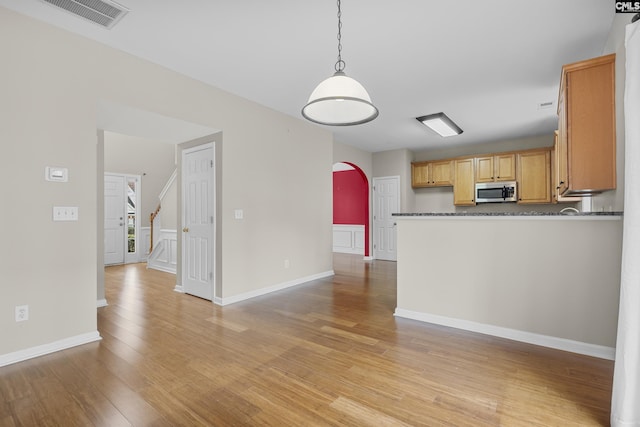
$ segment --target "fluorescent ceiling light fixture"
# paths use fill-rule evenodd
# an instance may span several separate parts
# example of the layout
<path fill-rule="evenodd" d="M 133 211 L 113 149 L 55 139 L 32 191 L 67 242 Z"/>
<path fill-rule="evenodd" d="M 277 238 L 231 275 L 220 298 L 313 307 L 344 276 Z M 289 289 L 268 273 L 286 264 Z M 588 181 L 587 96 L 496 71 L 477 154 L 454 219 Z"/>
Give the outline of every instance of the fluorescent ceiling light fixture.
<path fill-rule="evenodd" d="M 417 120 L 421 122 L 443 137 L 448 137 L 458 135 L 464 131 L 458 126 L 447 116 L 442 112 L 434 114 L 418 117 Z"/>
<path fill-rule="evenodd" d="M 338 8 L 338 57 L 335 67 L 335 72 L 333 76 L 321 82 L 311 94 L 306 105 L 302 108 L 302 114 L 306 119 L 316 123 L 335 126 L 345 126 L 363 124 L 375 119 L 379 113 L 377 108 L 372 104 L 370 96 L 364 87 L 357 81 L 344 74 L 345 63 L 342 59 L 341 54 L 342 47 L 341 42 L 341 2 L 338 0 L 337 4 Z"/>

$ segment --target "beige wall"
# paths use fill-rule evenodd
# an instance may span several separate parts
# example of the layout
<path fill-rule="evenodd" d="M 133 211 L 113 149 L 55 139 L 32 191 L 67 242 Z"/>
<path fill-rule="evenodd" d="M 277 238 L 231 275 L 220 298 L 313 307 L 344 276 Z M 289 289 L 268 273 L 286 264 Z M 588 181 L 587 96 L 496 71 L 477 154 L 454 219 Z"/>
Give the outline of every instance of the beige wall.
<path fill-rule="evenodd" d="M 97 217 L 96 222 L 96 240 L 97 244 L 96 253 L 96 266 L 97 272 L 96 276 L 97 300 L 100 307 L 106 303 L 104 281 L 104 215 L 97 214 L 104 211 L 104 179 L 97 179 L 104 175 L 104 131 L 97 128 L 96 133 L 97 138 L 96 151 L 96 211 Z"/>
<path fill-rule="evenodd" d="M 176 168 L 175 159 L 175 145 L 150 139 L 109 132 L 105 132 L 104 167 L 106 173 L 141 175 L 141 204 L 139 212 L 141 226 L 149 226 L 149 214 L 154 212 L 159 203 L 158 197 Z M 167 212 L 168 216 L 175 218 L 176 212 Z M 172 206 L 175 210 L 175 200 Z"/>
<path fill-rule="evenodd" d="M 260 289 L 331 270 L 331 195 L 332 135 L 327 131 L 297 118 L 286 116 L 153 64 L 7 10 L 0 7 L 0 52 L 2 63 L 2 83 L 0 140 L 3 144 L 2 199 L 13 207 L 0 210 L 0 222 L 12 225 L 3 231 L 3 244 L 0 254 L 0 270 L 3 276 L 0 286 L 0 355 L 95 331 L 100 223 L 97 164 L 100 154 L 96 140 L 97 102 L 102 99 L 221 130 L 225 134 L 221 154 L 223 165 L 218 201 L 221 212 L 220 284 L 226 297 Z M 52 206 L 79 206 L 79 222 L 52 222 Z M 44 181 L 44 166 L 69 167 L 69 183 L 53 183 Z M 31 320 L 17 324 L 13 319 L 15 305 L 29 304 Z M 244 208 L 245 220 L 233 220 L 233 209 Z M 290 269 L 285 269 L 282 260 L 290 259 Z"/>
<path fill-rule="evenodd" d="M 512 217 L 434 217 L 422 219 L 398 218 L 398 309 L 509 329 L 611 348 L 615 347 L 619 293 L 622 224 L 621 216 L 613 219 L 583 219 L 579 217 Z"/>

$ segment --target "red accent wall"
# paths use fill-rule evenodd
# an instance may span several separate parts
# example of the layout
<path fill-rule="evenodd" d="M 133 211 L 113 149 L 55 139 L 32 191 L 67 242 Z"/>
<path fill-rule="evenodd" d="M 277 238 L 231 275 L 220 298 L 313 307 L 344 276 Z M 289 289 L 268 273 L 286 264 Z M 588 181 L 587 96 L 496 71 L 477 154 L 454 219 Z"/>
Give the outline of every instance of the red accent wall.
<path fill-rule="evenodd" d="M 368 184 L 366 178 L 360 169 L 353 170 L 333 172 L 333 224 L 351 224 L 364 225 L 365 229 L 365 256 L 369 256 L 369 213 Z"/>

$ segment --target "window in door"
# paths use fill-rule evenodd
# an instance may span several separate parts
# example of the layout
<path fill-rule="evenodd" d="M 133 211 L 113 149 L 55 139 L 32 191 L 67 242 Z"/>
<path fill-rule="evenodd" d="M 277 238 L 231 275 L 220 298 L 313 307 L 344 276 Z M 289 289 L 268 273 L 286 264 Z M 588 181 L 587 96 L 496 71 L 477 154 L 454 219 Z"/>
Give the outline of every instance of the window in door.
<path fill-rule="evenodd" d="M 129 176 L 127 179 L 127 250 L 128 254 L 135 254 L 137 250 L 136 243 L 137 203 L 136 205 L 137 197 L 137 179 Z"/>

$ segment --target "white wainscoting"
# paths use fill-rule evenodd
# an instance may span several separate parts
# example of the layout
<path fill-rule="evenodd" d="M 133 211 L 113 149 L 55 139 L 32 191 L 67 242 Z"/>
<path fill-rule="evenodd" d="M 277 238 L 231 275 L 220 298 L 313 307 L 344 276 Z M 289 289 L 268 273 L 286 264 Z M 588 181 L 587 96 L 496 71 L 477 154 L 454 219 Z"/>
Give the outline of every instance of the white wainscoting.
<path fill-rule="evenodd" d="M 365 229 L 364 225 L 353 225 L 333 224 L 333 252 L 357 254 L 364 255 L 365 251 L 364 244 L 365 238 L 364 229 Z"/>
<path fill-rule="evenodd" d="M 154 248 L 147 260 L 147 267 L 150 268 L 175 274 L 177 270 L 177 230 L 166 230 L 162 229 L 157 237 L 154 236 Z"/>
<path fill-rule="evenodd" d="M 140 227 L 139 232 L 138 240 L 137 245 L 138 243 L 138 247 L 139 259 L 141 263 L 147 261 L 150 251 L 150 227 Z"/>

